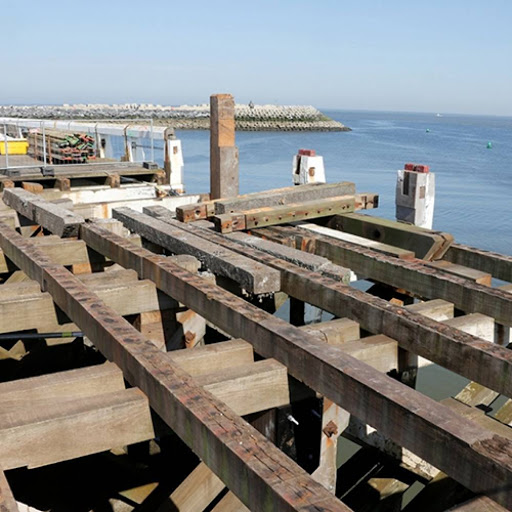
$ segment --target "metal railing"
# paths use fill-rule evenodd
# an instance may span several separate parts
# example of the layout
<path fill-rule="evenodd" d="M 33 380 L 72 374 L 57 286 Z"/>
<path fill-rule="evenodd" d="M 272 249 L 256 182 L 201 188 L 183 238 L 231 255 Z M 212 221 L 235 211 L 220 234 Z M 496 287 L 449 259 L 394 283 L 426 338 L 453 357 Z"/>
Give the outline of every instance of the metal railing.
<path fill-rule="evenodd" d="M 91 165 L 98 164 L 103 165 L 107 162 L 128 162 L 133 163 L 154 162 L 162 166 L 168 172 L 170 185 L 178 190 L 183 188 L 183 159 L 180 141 L 175 138 L 173 129 L 165 126 L 155 126 L 152 119 L 129 120 L 117 119 L 113 122 L 89 120 L 85 121 L 71 120 L 64 121 L 12 118 L 0 118 L 0 163 L 0 172 L 5 174 L 7 170 L 70 164 L 75 165 L 87 164 Z M 87 137 L 92 144 L 85 156 L 73 151 L 64 139 L 73 137 L 76 133 Z M 67 134 L 64 138 L 58 134 Z M 27 154 L 22 154 L 25 147 Z M 55 141 L 62 140 L 62 144 Z"/>

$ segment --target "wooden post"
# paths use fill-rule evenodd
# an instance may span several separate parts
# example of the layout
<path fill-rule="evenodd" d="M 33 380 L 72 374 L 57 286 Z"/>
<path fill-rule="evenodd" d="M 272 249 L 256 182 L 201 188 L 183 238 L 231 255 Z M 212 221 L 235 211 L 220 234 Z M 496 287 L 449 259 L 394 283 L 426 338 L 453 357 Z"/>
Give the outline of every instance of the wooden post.
<path fill-rule="evenodd" d="M 210 183 L 211 199 L 234 197 L 238 195 L 239 191 L 238 158 L 238 149 L 235 144 L 234 97 L 229 94 L 215 94 L 210 97 Z"/>

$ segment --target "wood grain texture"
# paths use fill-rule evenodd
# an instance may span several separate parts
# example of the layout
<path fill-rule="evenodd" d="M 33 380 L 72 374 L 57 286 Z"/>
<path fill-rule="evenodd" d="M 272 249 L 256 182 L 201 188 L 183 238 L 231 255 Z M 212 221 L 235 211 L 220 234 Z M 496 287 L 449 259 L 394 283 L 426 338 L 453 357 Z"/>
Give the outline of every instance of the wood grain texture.
<path fill-rule="evenodd" d="M 146 392 L 154 409 L 248 507 L 259 511 L 269 506 L 281 511 L 312 509 L 323 506 L 325 510 L 349 510 L 329 494 L 261 435 L 210 394 L 194 383 L 193 379 L 175 365 L 130 325 L 104 304 L 71 274 L 61 267 L 49 263 L 30 243 L 8 228 L 0 225 L 0 246 L 32 278 L 40 277 L 43 288 L 48 289 L 54 299 L 97 345 L 104 354 L 120 366 L 126 378 Z M 168 260 L 137 247 L 118 235 L 91 226 L 91 232 L 100 232 L 101 240 L 123 240 L 124 247 L 119 247 L 120 260 L 125 260 L 122 254 L 127 247 L 136 251 L 127 257 L 143 270 L 149 264 L 168 264 L 174 269 L 180 268 Z M 152 255 L 142 262 L 137 255 Z"/>
<path fill-rule="evenodd" d="M 367 423 L 379 429 L 382 433 L 445 471 L 471 489 L 488 494 L 503 503 L 512 504 L 512 494 L 506 490 L 512 479 L 512 447 L 507 440 L 495 436 L 413 390 L 377 372 L 370 367 L 343 353 L 339 348 L 327 345 L 221 289 L 147 252 L 143 253 L 137 248 L 135 253 L 125 240 L 92 227 L 84 227 L 82 237 L 96 250 L 100 249 L 123 265 L 130 262 L 141 270 L 142 276 L 152 279 L 159 288 L 174 296 L 233 336 L 241 336 L 254 345 L 256 351 L 266 357 L 272 357 L 285 364 L 291 374 Z M 318 277 L 324 288 L 322 295 L 335 299 L 330 290 L 349 288 L 338 283 L 325 287 L 329 279 Z M 310 302 L 313 291 L 309 281 L 303 296 Z M 446 451 L 436 448 L 450 444 L 450 458 L 445 457 Z M 298 273 L 305 274 L 304 270 L 285 264 Z M 406 316 L 407 312 L 402 308 L 398 317 Z M 501 446 L 499 453 L 495 451 L 497 444 Z"/>

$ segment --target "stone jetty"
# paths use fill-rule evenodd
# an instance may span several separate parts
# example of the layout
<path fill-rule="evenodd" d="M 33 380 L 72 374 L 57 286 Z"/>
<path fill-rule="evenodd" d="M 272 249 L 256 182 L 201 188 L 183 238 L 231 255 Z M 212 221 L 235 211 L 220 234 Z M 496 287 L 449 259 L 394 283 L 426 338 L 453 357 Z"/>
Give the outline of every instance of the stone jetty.
<path fill-rule="evenodd" d="M 194 105 L 168 106 L 130 103 L 109 105 L 101 104 L 32 105 L 28 106 L 10 105 L 0 106 L 0 117 L 14 117 L 38 119 L 109 120 L 145 120 L 152 119 L 157 124 L 167 124 L 172 126 L 176 129 L 201 130 L 210 128 L 210 108 L 209 104 Z M 351 131 L 348 127 L 328 117 L 312 106 L 293 105 L 289 106 L 267 105 L 256 105 L 250 104 L 236 104 L 235 109 L 236 129 L 242 131 Z"/>

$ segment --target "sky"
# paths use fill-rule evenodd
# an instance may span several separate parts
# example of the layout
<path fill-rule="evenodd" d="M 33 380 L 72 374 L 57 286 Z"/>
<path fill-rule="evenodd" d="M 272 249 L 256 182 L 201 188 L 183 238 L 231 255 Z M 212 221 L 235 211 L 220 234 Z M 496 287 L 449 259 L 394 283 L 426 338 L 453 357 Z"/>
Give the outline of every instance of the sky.
<path fill-rule="evenodd" d="M 166 0 L 89 0 L 85 2 L 25 0 L 0 0 L 0 31 L 2 44 L 0 64 L 0 104 L 125 103 L 147 103 L 172 105 L 208 103 L 211 93 L 231 92 L 240 103 L 310 104 L 320 108 L 408 111 L 502 115 L 512 115 L 512 0 L 450 0 L 407 1 L 397 0 L 329 0 L 303 1 L 279 0 L 254 2 L 223 0 Z"/>

